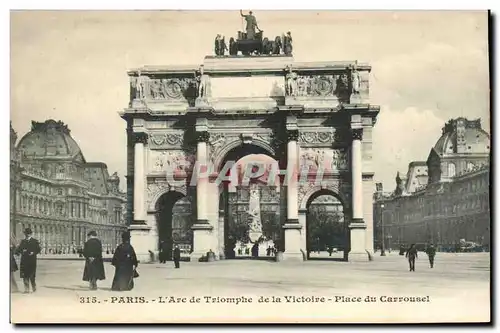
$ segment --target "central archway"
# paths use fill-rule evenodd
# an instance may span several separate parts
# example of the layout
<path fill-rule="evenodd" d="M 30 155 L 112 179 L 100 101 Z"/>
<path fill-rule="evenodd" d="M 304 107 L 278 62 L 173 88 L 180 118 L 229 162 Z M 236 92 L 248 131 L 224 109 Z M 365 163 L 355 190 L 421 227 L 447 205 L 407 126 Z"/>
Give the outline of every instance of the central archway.
<path fill-rule="evenodd" d="M 189 257 L 189 253 L 191 252 L 193 239 L 191 227 L 193 224 L 193 209 L 192 204 L 188 197 L 179 192 L 174 191 L 170 191 L 163 194 L 158 200 L 156 204 L 156 213 L 158 236 L 158 240 L 159 258 L 161 262 L 172 260 L 172 252 L 175 245 L 178 245 L 181 250 L 181 257 Z"/>
<path fill-rule="evenodd" d="M 220 189 L 219 213 L 223 214 L 224 224 L 224 255 L 226 259 L 245 258 L 265 258 L 273 255 L 275 245 L 281 241 L 282 235 L 280 211 L 281 195 L 279 177 L 277 173 L 272 180 L 269 176 L 273 177 L 269 169 L 273 167 L 278 171 L 278 164 L 271 151 L 257 145 L 245 144 L 234 148 L 229 151 L 220 165 L 221 170 L 228 161 L 234 163 L 233 168 L 226 173 L 230 181 L 224 182 Z M 257 163 L 267 168 L 262 175 L 255 178 L 245 179 L 246 171 L 255 172 Z"/>
<path fill-rule="evenodd" d="M 347 260 L 347 256 L 349 251 L 349 235 L 345 217 L 345 209 L 343 204 L 336 194 L 329 190 L 324 189 L 314 193 L 309 199 L 307 203 L 306 228 L 306 238 L 307 256 L 309 260 L 313 259 L 334 260 Z"/>

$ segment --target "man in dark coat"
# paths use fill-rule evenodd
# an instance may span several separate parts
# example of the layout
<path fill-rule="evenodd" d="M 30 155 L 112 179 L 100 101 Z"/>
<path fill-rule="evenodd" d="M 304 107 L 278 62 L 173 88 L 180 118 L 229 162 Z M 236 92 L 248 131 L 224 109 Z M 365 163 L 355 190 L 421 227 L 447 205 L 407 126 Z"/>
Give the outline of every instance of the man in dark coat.
<path fill-rule="evenodd" d="M 178 245 L 176 244 L 174 249 L 173 252 L 173 258 L 175 266 L 175 268 L 180 268 L 180 263 L 181 253 Z"/>
<path fill-rule="evenodd" d="M 36 281 L 37 255 L 41 252 L 41 248 L 38 240 L 32 238 L 32 231 L 30 228 L 26 228 L 24 232 L 26 238 L 22 240 L 19 246 L 16 250 L 16 254 L 21 255 L 20 266 L 20 276 L 23 280 L 24 285 L 25 293 L 29 293 L 30 282 L 31 283 L 32 291 L 35 292 L 36 290 Z"/>
<path fill-rule="evenodd" d="M 427 254 L 429 259 L 430 267 L 431 268 L 433 268 L 435 255 L 436 255 L 436 249 L 432 243 L 428 246 L 428 247 L 426 251 Z"/>
<path fill-rule="evenodd" d="M 160 244 L 160 248 L 159 257 L 160 263 L 166 263 L 167 260 L 168 246 L 167 242 L 163 241 L 161 241 Z"/>
<path fill-rule="evenodd" d="M 14 272 L 18 271 L 18 266 L 15 259 L 15 253 L 16 247 L 14 242 L 11 242 L 10 251 L 10 269 L 11 275 L 10 273 L 11 279 L 11 292 L 18 292 L 19 290 L 15 279 Z"/>
<path fill-rule="evenodd" d="M 410 271 L 415 271 L 415 259 L 418 258 L 418 252 L 416 247 L 415 244 L 412 244 L 406 253 L 406 258 L 408 258 L 410 269 Z"/>
<path fill-rule="evenodd" d="M 122 235 L 122 243 L 116 249 L 112 261 L 112 265 L 115 266 L 115 273 L 112 285 L 112 291 L 128 291 L 133 289 L 134 285 L 133 278 L 137 276 L 136 269 L 138 265 L 138 262 L 135 251 L 130 242 L 130 233 L 125 231 Z"/>
<path fill-rule="evenodd" d="M 88 281 L 90 290 L 97 290 L 97 280 L 105 280 L 105 274 L 102 255 L 102 243 L 97 237 L 96 231 L 90 231 L 87 235 L 89 238 L 84 245 L 83 254 L 85 258 L 85 264 L 83 276 L 83 281 Z"/>

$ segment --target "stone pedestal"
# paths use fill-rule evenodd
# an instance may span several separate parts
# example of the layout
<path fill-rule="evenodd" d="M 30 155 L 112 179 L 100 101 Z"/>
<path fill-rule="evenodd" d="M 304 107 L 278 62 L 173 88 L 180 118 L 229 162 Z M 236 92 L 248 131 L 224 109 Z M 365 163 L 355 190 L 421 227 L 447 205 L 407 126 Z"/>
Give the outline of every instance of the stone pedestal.
<path fill-rule="evenodd" d="M 212 237 L 212 226 L 206 221 L 198 221 L 192 226 L 193 234 L 193 250 L 190 257 L 192 262 L 197 262 L 203 257 L 211 250 L 214 251 L 211 247 L 213 242 Z"/>
<path fill-rule="evenodd" d="M 195 101 L 195 107 L 206 108 L 210 106 L 209 102 L 207 98 L 203 98 L 197 97 Z"/>
<path fill-rule="evenodd" d="M 131 237 L 131 244 L 134 248 L 138 259 L 141 263 L 148 263 L 155 259 L 151 257 L 150 251 L 154 251 L 150 246 L 155 243 L 155 240 L 151 238 L 150 229 L 152 228 L 145 224 L 134 224 L 129 226 L 129 230 Z"/>
<path fill-rule="evenodd" d="M 287 224 L 283 225 L 283 228 L 285 232 L 285 251 L 283 254 L 283 261 L 287 261 L 291 260 L 302 261 L 303 257 L 301 250 L 301 232 L 302 226 L 298 222 L 298 220 L 294 221 L 287 221 Z"/>
<path fill-rule="evenodd" d="M 365 238 L 366 224 L 361 220 L 355 220 L 349 225 L 350 233 L 350 246 L 351 248 L 348 256 L 348 260 L 352 262 L 357 262 L 361 261 L 365 262 L 369 260 L 369 256 L 365 248 Z"/>
<path fill-rule="evenodd" d="M 360 93 L 352 93 L 350 97 L 350 104 L 362 104 L 364 102 L 362 97 Z"/>

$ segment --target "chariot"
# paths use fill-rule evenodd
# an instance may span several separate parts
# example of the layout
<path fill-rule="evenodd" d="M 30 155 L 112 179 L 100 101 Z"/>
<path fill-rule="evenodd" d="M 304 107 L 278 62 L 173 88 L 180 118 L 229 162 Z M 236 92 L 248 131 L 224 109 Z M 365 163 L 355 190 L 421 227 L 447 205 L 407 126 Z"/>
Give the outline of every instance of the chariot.
<path fill-rule="evenodd" d="M 247 39 L 247 33 L 240 31 L 238 32 L 238 36 L 236 40 L 232 37 L 230 38 L 229 45 L 229 55 L 238 55 L 239 52 L 244 55 L 263 54 L 280 54 L 282 47 L 281 37 L 277 36 L 274 41 L 271 41 L 267 38 L 263 38 L 263 30 L 255 33 L 255 39 Z"/>

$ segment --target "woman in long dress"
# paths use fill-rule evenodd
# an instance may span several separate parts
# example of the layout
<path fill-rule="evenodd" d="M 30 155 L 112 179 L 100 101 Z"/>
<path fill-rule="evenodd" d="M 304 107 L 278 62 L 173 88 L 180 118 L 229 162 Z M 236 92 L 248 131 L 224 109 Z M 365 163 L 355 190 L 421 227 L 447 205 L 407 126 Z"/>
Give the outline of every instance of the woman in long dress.
<path fill-rule="evenodd" d="M 116 249 L 112 260 L 112 264 L 115 268 L 115 273 L 112 285 L 112 291 L 128 291 L 133 289 L 134 285 L 134 277 L 138 263 L 137 257 L 134 249 L 130 243 L 130 233 L 125 231 L 122 235 L 122 243 Z"/>

